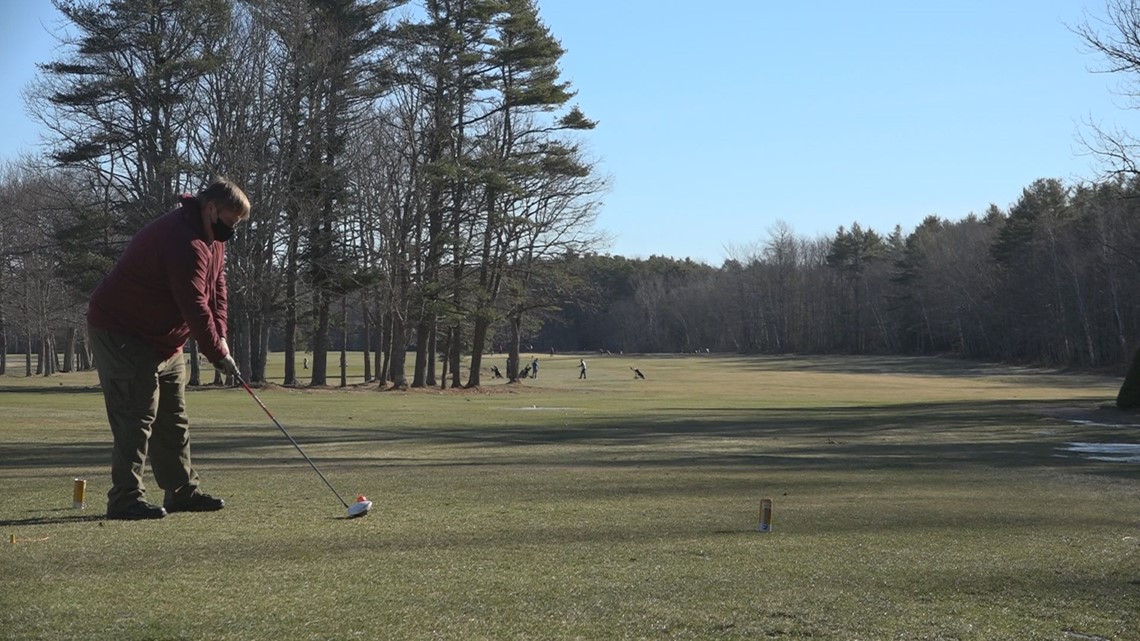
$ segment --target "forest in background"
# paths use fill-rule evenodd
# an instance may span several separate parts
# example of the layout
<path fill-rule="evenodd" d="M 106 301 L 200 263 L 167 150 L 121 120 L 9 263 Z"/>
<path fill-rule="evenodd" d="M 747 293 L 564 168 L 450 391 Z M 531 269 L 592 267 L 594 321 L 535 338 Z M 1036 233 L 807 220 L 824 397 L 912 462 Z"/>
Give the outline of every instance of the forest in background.
<path fill-rule="evenodd" d="M 506 352 L 510 379 L 517 377 L 520 351 L 551 351 L 920 354 L 1122 371 L 1140 343 L 1140 297 L 1134 284 L 1140 247 L 1137 204 L 1140 192 L 1128 139 L 1100 133 L 1093 144 L 1119 168 L 1098 181 L 1076 184 L 1045 177 L 1025 187 L 1017 202 L 955 219 L 930 216 L 912 231 L 866 229 L 856 221 L 828 236 L 801 237 L 784 221 L 718 267 L 670 257 L 635 259 L 607 255 L 594 222 L 608 184 L 586 152 L 593 122 L 573 104 L 574 89 L 559 77 L 560 46 L 533 0 L 103 0 L 57 1 L 72 28 L 59 59 L 45 62 L 27 100 L 51 135 L 51 153 L 5 165 L 0 178 L 0 372 L 15 368 L 6 354 L 20 352 L 27 376 L 91 367 L 83 319 L 87 296 L 137 229 L 218 174 L 243 185 L 254 205 L 254 215 L 227 246 L 231 347 L 251 381 L 263 380 L 269 350 L 285 352 L 285 384 L 296 384 L 296 352 L 311 352 L 311 385 L 330 385 L 330 355 L 363 350 L 367 377 L 384 387 L 479 386 L 484 353 Z M 1112 59 L 1111 42 L 1091 30 L 1077 33 Z M 1115 25 L 1123 31 L 1137 24 L 1123 3 Z"/>

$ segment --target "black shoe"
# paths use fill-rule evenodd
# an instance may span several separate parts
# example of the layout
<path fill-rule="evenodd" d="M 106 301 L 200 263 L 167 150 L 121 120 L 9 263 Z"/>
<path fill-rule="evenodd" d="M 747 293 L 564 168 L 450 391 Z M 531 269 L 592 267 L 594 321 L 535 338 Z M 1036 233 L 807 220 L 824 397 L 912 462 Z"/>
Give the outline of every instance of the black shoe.
<path fill-rule="evenodd" d="M 152 505 L 143 501 L 139 501 L 126 508 L 112 510 L 108 509 L 106 516 L 107 520 L 138 520 L 161 519 L 167 515 L 167 511 L 162 507 Z"/>
<path fill-rule="evenodd" d="M 167 513 L 182 512 L 204 512 L 221 510 L 224 506 L 224 500 L 220 498 L 216 498 L 204 493 L 196 491 L 186 499 L 178 499 L 168 494 L 164 502 L 164 506 Z"/>

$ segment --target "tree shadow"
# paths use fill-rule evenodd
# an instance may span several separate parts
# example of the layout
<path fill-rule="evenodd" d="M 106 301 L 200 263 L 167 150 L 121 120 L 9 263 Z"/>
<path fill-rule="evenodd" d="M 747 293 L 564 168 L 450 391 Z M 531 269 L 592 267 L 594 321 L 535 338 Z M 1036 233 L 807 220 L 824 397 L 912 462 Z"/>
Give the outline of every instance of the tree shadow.
<path fill-rule="evenodd" d="M 966 360 L 952 357 L 869 356 L 836 355 L 832 356 L 776 356 L 741 359 L 735 366 L 747 371 L 789 372 L 794 371 L 845 374 L 869 374 L 964 378 L 974 377 L 1023 378 L 1040 383 L 1044 381 L 1053 386 L 1083 388 L 1094 382 L 1099 383 L 1112 381 L 1114 377 L 1101 374 L 1078 372 L 1056 368 L 1036 367 Z"/>
<path fill-rule="evenodd" d="M 540 466 L 653 466 L 751 468 L 851 471 L 955 467 L 966 465 L 1016 467 L 1077 465 L 1111 475 L 1136 476 L 1139 472 L 1126 466 L 1096 465 L 1080 457 L 1059 452 L 1078 429 L 1082 441 L 1126 442 L 1140 439 L 1135 429 L 1111 425 L 1074 425 L 1047 416 L 1064 408 L 1093 406 L 1085 398 L 1053 400 L 1049 402 L 1013 400 L 943 402 L 803 408 L 714 408 L 679 406 L 659 407 L 652 416 L 611 421 L 587 416 L 563 416 L 558 424 L 519 424 L 513 421 L 499 426 L 454 426 L 399 429 L 363 426 L 293 426 L 290 433 L 318 464 L 350 469 L 374 468 L 379 465 L 434 467 L 494 465 Z M 300 458 L 280 432 L 270 429 L 191 429 L 194 460 L 214 459 L 214 466 L 273 467 L 293 463 Z M 63 444 L 26 443 L 0 444 L 0 470 L 109 466 L 110 442 L 106 440 Z M 460 453 L 404 459 L 389 455 L 394 449 L 467 446 L 471 455 Z M 1040 424 L 1040 429 L 1010 429 L 1010 425 Z M 570 458 L 557 446 L 577 446 Z M 744 446 L 724 447 L 725 442 L 740 441 Z"/>
<path fill-rule="evenodd" d="M 64 394 L 87 393 L 101 393 L 101 389 L 99 386 L 79 385 L 65 385 L 61 383 L 56 386 L 0 386 L 0 394 L 13 393 L 42 394 Z"/>

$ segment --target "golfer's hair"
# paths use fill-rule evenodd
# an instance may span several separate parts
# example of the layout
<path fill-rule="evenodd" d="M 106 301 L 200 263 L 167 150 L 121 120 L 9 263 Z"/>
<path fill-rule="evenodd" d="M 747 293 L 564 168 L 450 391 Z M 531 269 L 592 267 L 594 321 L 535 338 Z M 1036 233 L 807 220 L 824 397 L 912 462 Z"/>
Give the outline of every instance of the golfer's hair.
<path fill-rule="evenodd" d="M 223 177 L 217 177 L 204 189 L 198 193 L 197 198 L 201 204 L 213 202 L 224 210 L 238 212 L 240 220 L 246 220 L 250 214 L 250 205 L 246 194 L 233 182 Z"/>

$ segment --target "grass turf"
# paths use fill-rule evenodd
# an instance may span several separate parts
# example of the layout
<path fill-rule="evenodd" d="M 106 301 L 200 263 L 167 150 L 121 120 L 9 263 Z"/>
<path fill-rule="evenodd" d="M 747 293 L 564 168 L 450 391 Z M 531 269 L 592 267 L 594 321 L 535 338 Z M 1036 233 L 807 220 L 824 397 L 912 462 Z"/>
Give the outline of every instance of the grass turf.
<path fill-rule="evenodd" d="M 1140 443 L 1137 427 L 1066 422 L 1048 415 L 1110 401 L 1118 380 L 931 359 L 592 356 L 588 381 L 577 381 L 577 356 L 540 357 L 540 377 L 515 386 L 489 379 L 481 391 L 261 390 L 257 392 L 350 504 L 360 492 L 376 502 L 369 516 L 347 521 L 343 507 L 242 389 L 203 389 L 189 394 L 194 458 L 207 491 L 227 498 L 227 509 L 213 514 L 176 514 L 155 522 L 106 522 L 100 518 L 107 486 L 110 436 L 92 374 L 0 380 L 0 639 L 742 639 L 1140 639 L 1140 469 L 1135 465 L 1092 460 L 1065 452 L 1067 442 Z M 89 478 L 88 510 L 70 510 L 72 477 Z M 760 498 L 774 499 L 774 533 L 756 533 Z M 630 365 L 640 367 L 649 379 L 635 381 Z"/>

